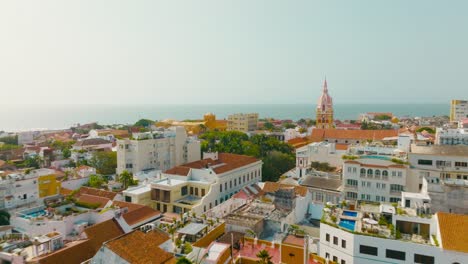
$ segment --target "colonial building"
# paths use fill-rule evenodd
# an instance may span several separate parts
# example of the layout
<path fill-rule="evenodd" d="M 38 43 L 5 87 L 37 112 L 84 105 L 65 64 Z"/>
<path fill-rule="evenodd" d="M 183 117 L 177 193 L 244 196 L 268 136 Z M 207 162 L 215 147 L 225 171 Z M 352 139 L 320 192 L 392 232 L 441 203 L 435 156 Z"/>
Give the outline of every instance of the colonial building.
<path fill-rule="evenodd" d="M 328 93 L 327 82 L 325 79 L 323 86 L 323 91 L 318 101 L 316 111 L 316 127 L 319 128 L 324 129 L 333 128 L 333 107 L 332 98 Z"/>
<path fill-rule="evenodd" d="M 252 113 L 246 114 L 241 113 L 237 114 L 233 114 L 228 116 L 227 130 L 230 131 L 240 131 L 245 133 L 256 130 L 258 125 L 258 113 Z"/>
<path fill-rule="evenodd" d="M 468 117 L 468 100 L 452 100 L 451 102 L 450 115 L 450 121 L 452 122 L 456 122 Z"/>

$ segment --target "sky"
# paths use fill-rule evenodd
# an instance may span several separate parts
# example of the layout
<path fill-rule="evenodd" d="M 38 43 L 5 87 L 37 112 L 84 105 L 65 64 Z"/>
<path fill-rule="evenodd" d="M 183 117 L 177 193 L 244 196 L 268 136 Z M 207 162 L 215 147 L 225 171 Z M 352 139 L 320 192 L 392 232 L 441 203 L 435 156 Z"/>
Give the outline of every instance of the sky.
<path fill-rule="evenodd" d="M 15 105 L 46 104 L 282 104 L 308 103 L 315 104 L 321 92 L 323 79 L 327 78 L 329 91 L 335 103 L 447 103 L 454 98 L 468 100 L 468 0 L 443 1 L 413 0 L 378 1 L 374 0 L 341 1 L 211 0 L 185 1 L 177 0 L 157 1 L 83 0 L 77 1 L 49 0 L 0 1 L 0 91 L 2 103 Z"/>

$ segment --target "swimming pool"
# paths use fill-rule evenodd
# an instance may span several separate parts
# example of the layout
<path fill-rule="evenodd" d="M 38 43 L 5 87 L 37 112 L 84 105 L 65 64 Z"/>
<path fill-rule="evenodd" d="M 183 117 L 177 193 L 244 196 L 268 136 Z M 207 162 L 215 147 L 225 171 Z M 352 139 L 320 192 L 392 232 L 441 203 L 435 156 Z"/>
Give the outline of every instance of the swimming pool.
<path fill-rule="evenodd" d="M 355 230 L 355 222 L 357 221 L 353 220 L 341 219 L 339 223 L 339 226 L 346 229 L 353 231 Z"/>
<path fill-rule="evenodd" d="M 42 216 L 46 215 L 46 211 L 44 210 L 39 210 L 41 211 L 37 211 L 21 215 L 22 218 L 29 219 Z"/>
<path fill-rule="evenodd" d="M 342 214 L 345 216 L 357 217 L 357 212 L 349 211 L 344 210 Z"/>
<path fill-rule="evenodd" d="M 391 160 L 391 157 L 384 156 L 374 155 L 363 155 L 365 156 L 361 156 L 361 158 L 366 159 L 366 158 L 368 159 L 372 159 L 387 160 Z"/>

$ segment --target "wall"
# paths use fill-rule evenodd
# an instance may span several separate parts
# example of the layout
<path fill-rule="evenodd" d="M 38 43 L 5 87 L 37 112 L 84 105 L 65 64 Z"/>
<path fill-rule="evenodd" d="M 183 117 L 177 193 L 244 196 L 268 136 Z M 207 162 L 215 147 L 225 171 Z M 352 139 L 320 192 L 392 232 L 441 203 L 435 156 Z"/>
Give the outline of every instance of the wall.
<path fill-rule="evenodd" d="M 221 223 L 221 224 L 212 230 L 206 235 L 202 238 L 194 243 L 193 244 L 194 247 L 201 247 L 205 248 L 211 244 L 214 241 L 225 233 L 225 223 Z"/>

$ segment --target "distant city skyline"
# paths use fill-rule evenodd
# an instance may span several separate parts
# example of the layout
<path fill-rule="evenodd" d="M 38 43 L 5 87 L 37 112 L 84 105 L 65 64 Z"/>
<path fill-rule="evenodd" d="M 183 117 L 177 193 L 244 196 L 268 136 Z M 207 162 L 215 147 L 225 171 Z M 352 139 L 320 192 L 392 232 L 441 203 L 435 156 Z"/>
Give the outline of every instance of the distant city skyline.
<path fill-rule="evenodd" d="M 0 90 L 3 98 L 2 104 L 18 105 L 89 104 L 143 104 L 147 105 L 170 104 L 315 104 L 322 91 L 322 84 L 326 75 L 329 92 L 335 104 L 362 103 L 450 103 L 450 99 L 468 99 L 468 30 L 467 1 L 298 1 L 195 1 L 88 1 L 68 2 L 56 0 L 39 1 L 13 1 L 0 3 Z"/>

